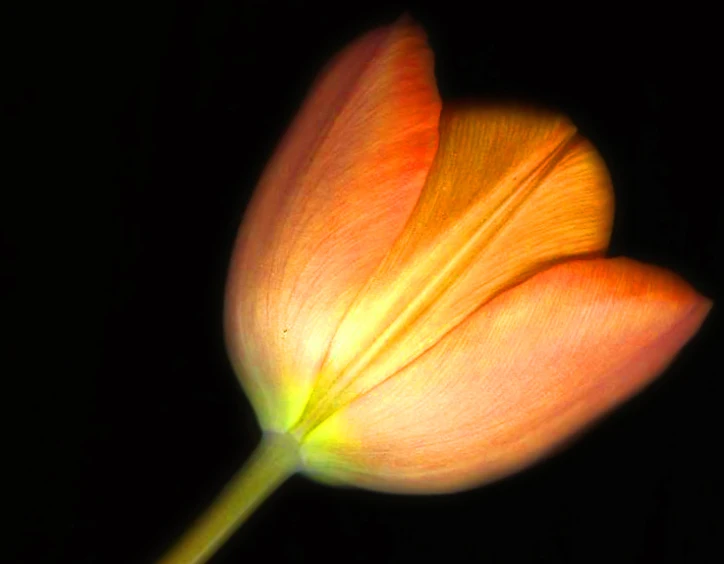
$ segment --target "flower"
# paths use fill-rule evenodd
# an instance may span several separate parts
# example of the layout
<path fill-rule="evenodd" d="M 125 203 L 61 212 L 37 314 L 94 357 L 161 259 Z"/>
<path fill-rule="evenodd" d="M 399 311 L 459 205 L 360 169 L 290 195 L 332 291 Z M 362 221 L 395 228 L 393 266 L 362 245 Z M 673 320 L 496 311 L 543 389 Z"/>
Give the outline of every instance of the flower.
<path fill-rule="evenodd" d="M 406 17 L 394 24 L 368 33 L 339 54 L 322 74 L 267 167 L 248 208 L 232 255 L 225 306 L 225 333 L 231 361 L 265 431 L 260 448 L 162 562 L 204 562 L 275 487 L 297 470 L 322 481 L 393 492 L 440 493 L 467 489 L 515 472 L 549 453 L 651 382 L 699 329 L 712 304 L 671 272 L 623 258 L 605 258 L 613 218 L 613 192 L 604 162 L 568 119 L 547 111 L 501 105 L 441 105 L 434 80 L 432 57 L 423 31 Z"/>
<path fill-rule="evenodd" d="M 466 489 L 517 471 L 546 454 L 640 390 L 662 371 L 703 322 L 712 304 L 671 272 L 623 258 L 605 258 L 613 218 L 613 194 L 604 161 L 566 118 L 552 113 L 512 106 L 440 105 L 425 33 L 405 17 L 393 25 L 370 32 L 343 51 L 322 74 L 263 175 L 243 221 L 230 268 L 225 314 L 227 345 L 233 365 L 265 431 L 291 436 L 297 444 L 301 470 L 321 480 L 386 491 L 435 493 Z"/>

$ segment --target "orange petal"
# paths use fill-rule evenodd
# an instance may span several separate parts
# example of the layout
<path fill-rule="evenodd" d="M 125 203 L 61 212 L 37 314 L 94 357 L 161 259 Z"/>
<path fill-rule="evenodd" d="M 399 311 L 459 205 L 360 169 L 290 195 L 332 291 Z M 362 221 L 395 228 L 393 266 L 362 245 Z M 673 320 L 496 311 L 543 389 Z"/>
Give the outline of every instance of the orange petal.
<path fill-rule="evenodd" d="M 344 312 L 399 235 L 420 194 L 437 147 L 440 104 L 434 78 L 432 57 L 423 31 L 405 19 L 396 24 L 365 35 L 339 54 L 319 79 L 265 171 L 249 207 L 235 247 L 229 276 L 225 312 L 227 344 L 234 365 L 266 429 L 283 430 L 294 420 L 307 399 L 309 388 L 333 333 Z"/>
<path fill-rule="evenodd" d="M 507 288 L 558 261 L 575 256 L 589 256 L 604 253 L 609 241 L 613 210 L 612 192 L 606 167 L 592 146 L 578 135 L 574 126 L 561 116 L 509 107 L 445 108 L 440 122 L 440 146 L 421 197 L 407 226 L 385 260 L 353 304 L 336 334 L 299 429 L 310 429 L 347 402 L 375 386 L 423 353 L 476 309 Z"/>
<path fill-rule="evenodd" d="M 459 490 L 501 477 L 529 464 L 641 389 L 668 365 L 683 345 L 694 335 L 712 304 L 672 273 L 625 259 L 572 261 L 552 267 L 503 294 L 471 316 L 415 362 L 333 415 L 308 435 L 302 450 L 309 470 L 320 477 L 385 491 L 440 492 Z"/>

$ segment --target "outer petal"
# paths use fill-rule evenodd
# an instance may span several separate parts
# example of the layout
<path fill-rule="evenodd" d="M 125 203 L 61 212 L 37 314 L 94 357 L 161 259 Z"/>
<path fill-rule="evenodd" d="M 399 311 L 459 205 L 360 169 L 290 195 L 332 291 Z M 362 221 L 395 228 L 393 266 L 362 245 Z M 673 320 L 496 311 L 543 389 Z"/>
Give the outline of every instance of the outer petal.
<path fill-rule="evenodd" d="M 341 53 L 321 76 L 266 170 L 248 210 L 233 255 L 228 284 L 226 308 L 226 330 L 229 353 L 264 427 L 283 430 L 298 416 L 330 340 L 344 312 L 399 235 L 420 194 L 437 147 L 440 104 L 433 73 L 432 58 L 423 32 L 406 19 L 365 35 Z"/>
<path fill-rule="evenodd" d="M 356 299 L 336 333 L 299 429 L 311 428 L 358 395 L 375 386 L 423 353 L 476 309 L 502 291 L 554 263 L 575 256 L 602 254 L 608 245 L 613 212 L 613 199 L 607 169 L 593 147 L 578 135 L 574 126 L 562 116 L 512 107 L 445 108 L 440 122 L 440 147 L 421 197 L 405 230 L 370 281 Z"/>
<path fill-rule="evenodd" d="M 501 477 L 527 465 L 642 388 L 659 373 L 697 330 L 712 305 L 671 273 L 625 259 L 597 259 L 557 265 L 505 293 L 471 316 L 417 361 L 332 416 L 307 436 L 303 452 L 310 472 L 321 477 L 370 488 L 393 491 L 444 492 L 466 488 Z"/>

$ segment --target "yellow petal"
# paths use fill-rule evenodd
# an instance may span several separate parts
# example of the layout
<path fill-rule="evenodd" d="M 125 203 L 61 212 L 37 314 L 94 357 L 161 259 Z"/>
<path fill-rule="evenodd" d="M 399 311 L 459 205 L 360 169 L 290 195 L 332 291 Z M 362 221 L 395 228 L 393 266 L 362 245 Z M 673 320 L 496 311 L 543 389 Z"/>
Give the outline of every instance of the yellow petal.
<path fill-rule="evenodd" d="M 670 272 L 625 259 L 574 261 L 552 267 L 503 294 L 472 315 L 414 362 L 325 421 L 308 435 L 302 450 L 309 471 L 319 477 L 375 489 L 402 492 L 447 492 L 471 487 L 516 471 L 545 454 L 611 408 L 630 397 L 660 373 L 699 327 L 712 304 Z"/>
<path fill-rule="evenodd" d="M 225 309 L 227 345 L 232 361 L 265 429 L 284 430 L 294 421 L 305 403 L 326 348 L 344 312 L 400 234 L 420 194 L 437 147 L 440 104 L 433 75 L 432 58 L 423 31 L 405 19 L 394 25 L 373 31 L 352 44 L 333 61 L 317 82 L 265 171 L 246 214 L 232 258 Z"/>
<path fill-rule="evenodd" d="M 613 212 L 612 192 L 606 168 L 594 148 L 577 134 L 574 125 L 559 116 L 509 107 L 444 109 L 440 125 L 440 146 L 421 197 L 401 236 L 348 311 L 334 337 L 306 411 L 297 428 L 301 436 L 345 404 L 384 381 L 435 344 L 466 317 L 501 292 L 551 264 L 572 257 L 600 254 L 608 246 Z"/>

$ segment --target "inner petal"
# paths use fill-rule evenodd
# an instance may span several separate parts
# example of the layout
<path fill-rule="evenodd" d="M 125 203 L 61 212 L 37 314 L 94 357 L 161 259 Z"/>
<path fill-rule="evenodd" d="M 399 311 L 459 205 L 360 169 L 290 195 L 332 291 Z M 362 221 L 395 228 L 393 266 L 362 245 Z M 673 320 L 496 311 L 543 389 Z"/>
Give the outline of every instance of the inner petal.
<path fill-rule="evenodd" d="M 574 125 L 560 116 L 511 108 L 464 107 L 443 110 L 440 125 L 440 146 L 422 194 L 401 236 L 348 310 L 331 343 L 307 407 L 296 429 L 302 435 L 342 406 L 369 391 L 429 349 L 460 322 L 492 298 L 553 263 L 575 256 L 589 256 L 605 252 L 610 235 L 613 207 L 610 182 L 606 168 L 594 148 L 577 134 Z"/>

